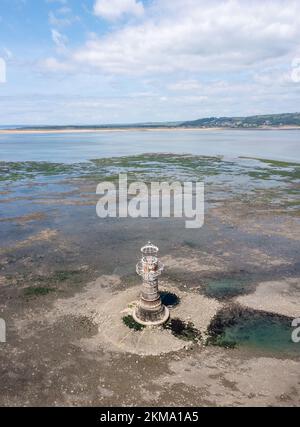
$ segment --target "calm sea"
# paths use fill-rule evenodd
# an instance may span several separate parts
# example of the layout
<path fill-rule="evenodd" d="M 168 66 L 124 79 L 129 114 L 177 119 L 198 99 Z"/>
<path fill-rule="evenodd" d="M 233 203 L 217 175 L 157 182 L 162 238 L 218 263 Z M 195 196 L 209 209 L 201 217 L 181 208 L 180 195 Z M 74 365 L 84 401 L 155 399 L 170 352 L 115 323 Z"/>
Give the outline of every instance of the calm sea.
<path fill-rule="evenodd" d="M 185 153 L 209 156 L 221 155 L 228 159 L 243 156 L 296 162 L 300 162 L 300 130 L 212 130 L 206 131 L 192 130 L 186 131 L 174 130 L 158 131 L 119 131 L 88 133 L 46 134 L 0 134 L 0 161 L 46 161 L 70 163 L 80 162 L 96 158 L 132 155 L 146 153 Z"/>

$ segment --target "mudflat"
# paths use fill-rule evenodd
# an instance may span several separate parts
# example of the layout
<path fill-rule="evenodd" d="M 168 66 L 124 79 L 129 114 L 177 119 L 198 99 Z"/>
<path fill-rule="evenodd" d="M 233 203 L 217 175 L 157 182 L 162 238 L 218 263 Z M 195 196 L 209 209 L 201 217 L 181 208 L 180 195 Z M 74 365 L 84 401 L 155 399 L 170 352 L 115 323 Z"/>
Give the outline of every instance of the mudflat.
<path fill-rule="evenodd" d="M 1 251 L 0 256 L 0 315 L 7 323 L 7 343 L 0 343 L 1 405 L 78 405 L 115 405 L 184 406 L 201 405 L 264 406 L 268 405 L 295 406 L 299 404 L 300 382 L 300 345 L 291 341 L 291 319 L 299 317 L 300 237 L 299 198 L 300 165 L 270 160 L 240 159 L 226 160 L 220 157 L 166 154 L 147 154 L 136 156 L 114 157 L 73 164 L 38 162 L 0 162 Z M 103 180 L 117 181 L 119 172 L 128 173 L 131 180 L 144 181 L 205 180 L 205 223 L 201 229 L 187 230 L 181 218 L 98 218 L 96 214 L 96 185 Z M 158 246 L 166 269 L 161 279 L 161 290 L 178 296 L 178 305 L 170 307 L 171 315 L 192 323 L 202 336 L 197 341 L 175 336 L 169 329 L 136 331 L 127 327 L 122 320 L 128 313 L 138 293 L 140 278 L 134 273 L 140 247 L 150 239 Z"/>

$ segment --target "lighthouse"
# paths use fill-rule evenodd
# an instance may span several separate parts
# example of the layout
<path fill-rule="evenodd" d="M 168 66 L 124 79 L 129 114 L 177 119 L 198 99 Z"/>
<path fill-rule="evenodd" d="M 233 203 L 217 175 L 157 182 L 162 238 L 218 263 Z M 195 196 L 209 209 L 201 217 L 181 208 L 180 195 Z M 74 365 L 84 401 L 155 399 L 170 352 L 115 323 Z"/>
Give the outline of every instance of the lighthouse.
<path fill-rule="evenodd" d="M 160 249 L 149 241 L 146 245 L 141 248 L 142 256 L 141 260 L 136 264 L 136 273 L 141 276 L 143 280 L 142 289 L 139 300 L 136 307 L 133 312 L 133 317 L 135 321 L 143 325 L 159 325 L 165 323 L 169 317 L 169 310 L 162 303 L 158 287 L 158 276 L 162 273 L 164 266 L 158 259 L 157 255 L 159 250 Z"/>

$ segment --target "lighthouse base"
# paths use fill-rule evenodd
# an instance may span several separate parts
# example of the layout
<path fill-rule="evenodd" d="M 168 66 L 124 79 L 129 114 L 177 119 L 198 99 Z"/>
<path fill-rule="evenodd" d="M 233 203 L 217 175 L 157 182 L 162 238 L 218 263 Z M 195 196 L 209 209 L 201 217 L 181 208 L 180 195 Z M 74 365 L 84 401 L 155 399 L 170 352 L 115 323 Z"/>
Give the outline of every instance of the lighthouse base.
<path fill-rule="evenodd" d="M 149 310 L 139 305 L 133 310 L 132 315 L 135 321 L 140 324 L 146 326 L 156 326 L 166 323 L 169 318 L 170 314 L 168 308 L 163 305 L 161 305 L 159 311 L 155 310 L 156 311 Z"/>

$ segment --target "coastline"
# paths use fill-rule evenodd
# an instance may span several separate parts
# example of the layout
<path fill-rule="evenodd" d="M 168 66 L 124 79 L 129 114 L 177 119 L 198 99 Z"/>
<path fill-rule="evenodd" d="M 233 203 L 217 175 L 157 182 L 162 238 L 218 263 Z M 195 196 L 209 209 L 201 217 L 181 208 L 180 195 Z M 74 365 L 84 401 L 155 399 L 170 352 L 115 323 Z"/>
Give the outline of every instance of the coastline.
<path fill-rule="evenodd" d="M 156 128 L 148 127 L 132 127 L 124 128 L 120 127 L 94 128 L 80 128 L 50 129 L 46 128 L 40 129 L 32 128 L 24 129 L 0 129 L 0 135 L 5 134 L 60 134 L 83 133 L 91 133 L 114 132 L 126 132 L 133 131 L 135 132 L 140 131 L 145 132 L 166 131 L 216 131 L 255 130 L 267 131 L 270 130 L 300 130 L 300 126 L 292 126 L 270 127 L 264 126 L 266 127 L 250 128 L 237 128 L 215 127 L 154 127 Z"/>

